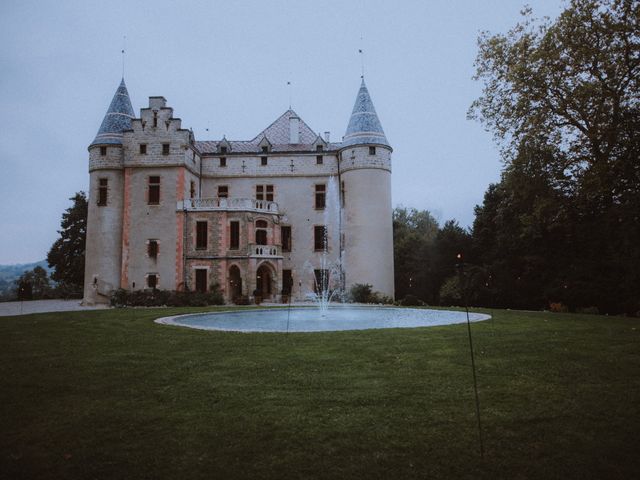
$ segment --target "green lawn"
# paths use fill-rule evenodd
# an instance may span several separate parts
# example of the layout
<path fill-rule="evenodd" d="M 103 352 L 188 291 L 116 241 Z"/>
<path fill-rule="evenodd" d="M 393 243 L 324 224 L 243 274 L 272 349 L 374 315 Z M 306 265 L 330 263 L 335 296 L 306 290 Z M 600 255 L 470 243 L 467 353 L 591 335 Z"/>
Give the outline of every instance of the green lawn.
<path fill-rule="evenodd" d="M 49 314 L 0 318 L 0 477 L 5 478 L 159 479 L 310 478 L 354 479 L 471 478 L 558 478 L 639 478 L 640 462 L 640 320 L 614 317 L 497 311 L 493 320 L 472 324 L 486 453 L 483 461 L 479 456 L 466 326 L 306 334 L 250 334 L 211 332 L 155 324 L 152 319 L 186 310 L 138 309 Z"/>

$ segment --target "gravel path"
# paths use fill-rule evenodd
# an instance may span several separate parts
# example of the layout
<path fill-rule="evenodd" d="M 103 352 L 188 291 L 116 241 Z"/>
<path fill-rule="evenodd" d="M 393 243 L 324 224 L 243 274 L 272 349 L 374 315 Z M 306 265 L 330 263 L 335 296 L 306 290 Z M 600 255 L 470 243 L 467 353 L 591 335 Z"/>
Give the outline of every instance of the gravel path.
<path fill-rule="evenodd" d="M 82 306 L 80 300 L 34 300 L 36 301 L 14 302 L 0 302 L 0 316 L 24 315 L 33 313 L 56 312 L 68 311 L 91 310 L 109 308 L 105 306 Z"/>

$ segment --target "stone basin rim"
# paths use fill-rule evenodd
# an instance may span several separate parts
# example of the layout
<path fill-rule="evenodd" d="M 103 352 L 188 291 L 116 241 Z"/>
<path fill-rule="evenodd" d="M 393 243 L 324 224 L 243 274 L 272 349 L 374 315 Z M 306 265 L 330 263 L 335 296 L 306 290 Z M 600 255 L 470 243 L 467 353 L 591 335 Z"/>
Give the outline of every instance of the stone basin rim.
<path fill-rule="evenodd" d="M 204 326 L 185 323 L 181 319 L 204 317 L 219 317 L 230 314 L 234 316 L 247 316 L 252 314 L 271 313 L 278 312 L 286 316 L 288 312 L 296 313 L 302 311 L 310 312 L 317 311 L 319 317 L 320 313 L 315 306 L 295 306 L 297 307 L 263 308 L 228 310 L 183 314 L 158 318 L 154 320 L 155 323 L 207 331 L 246 333 L 286 333 L 285 329 L 273 329 L 223 328 L 212 326 Z M 352 306 L 337 305 L 329 307 L 329 311 L 379 311 L 384 310 L 388 312 L 393 311 L 405 313 L 418 312 L 423 316 L 441 313 L 445 315 L 455 314 L 459 318 L 455 321 L 421 325 L 410 325 L 374 326 L 351 328 L 302 330 L 291 329 L 287 333 L 312 333 L 369 330 L 424 328 L 466 323 L 466 315 L 464 310 L 455 310 L 420 308 L 411 308 L 391 306 L 364 306 L 360 305 Z M 491 315 L 475 312 L 469 312 L 470 321 L 474 323 L 491 319 Z M 306 321 L 317 323 L 323 319 L 317 317 Z M 338 322 L 337 318 L 329 321 Z M 279 320 L 284 321 L 286 317 Z"/>

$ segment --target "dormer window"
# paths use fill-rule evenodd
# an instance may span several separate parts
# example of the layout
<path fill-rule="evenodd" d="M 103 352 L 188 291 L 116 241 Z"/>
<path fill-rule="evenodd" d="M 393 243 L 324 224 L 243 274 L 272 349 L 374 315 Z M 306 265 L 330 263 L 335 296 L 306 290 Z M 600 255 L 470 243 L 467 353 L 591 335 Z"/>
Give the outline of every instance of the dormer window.
<path fill-rule="evenodd" d="M 269 147 L 267 146 L 263 146 L 262 145 L 261 150 L 264 153 L 268 153 L 269 149 Z"/>
<path fill-rule="evenodd" d="M 225 154 L 227 153 L 227 147 L 225 146 L 221 146 L 220 149 L 220 153 Z"/>
<path fill-rule="evenodd" d="M 323 151 L 323 145 L 317 145 L 316 147 L 316 151 L 321 152 Z"/>

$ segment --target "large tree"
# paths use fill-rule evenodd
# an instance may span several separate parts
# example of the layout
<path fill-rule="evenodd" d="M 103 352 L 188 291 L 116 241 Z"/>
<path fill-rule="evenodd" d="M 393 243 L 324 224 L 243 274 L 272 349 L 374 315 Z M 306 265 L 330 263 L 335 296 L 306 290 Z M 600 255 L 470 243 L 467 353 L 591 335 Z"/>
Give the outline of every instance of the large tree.
<path fill-rule="evenodd" d="M 640 263 L 640 161 L 640 3 L 636 0 L 572 0 L 556 20 L 534 20 L 531 10 L 524 10 L 524 20 L 505 35 L 482 34 L 479 40 L 476 78 L 484 84 L 482 96 L 472 105 L 470 116 L 481 120 L 501 145 L 506 168 L 501 182 L 487 192 L 484 205 L 478 209 L 473 237 L 481 244 L 485 262 L 502 265 L 506 284 L 517 285 L 525 273 L 531 281 L 517 292 L 531 290 L 524 302 L 558 299 L 578 307 L 593 302 L 606 311 L 637 312 Z"/>
<path fill-rule="evenodd" d="M 64 212 L 62 216 L 60 236 L 52 246 L 47 256 L 47 261 L 50 267 L 54 269 L 51 275 L 52 279 L 58 282 L 68 290 L 82 291 L 84 280 L 85 250 L 86 240 L 86 231 L 88 207 L 86 196 L 84 192 L 79 192 L 70 198 L 74 204 Z"/>

